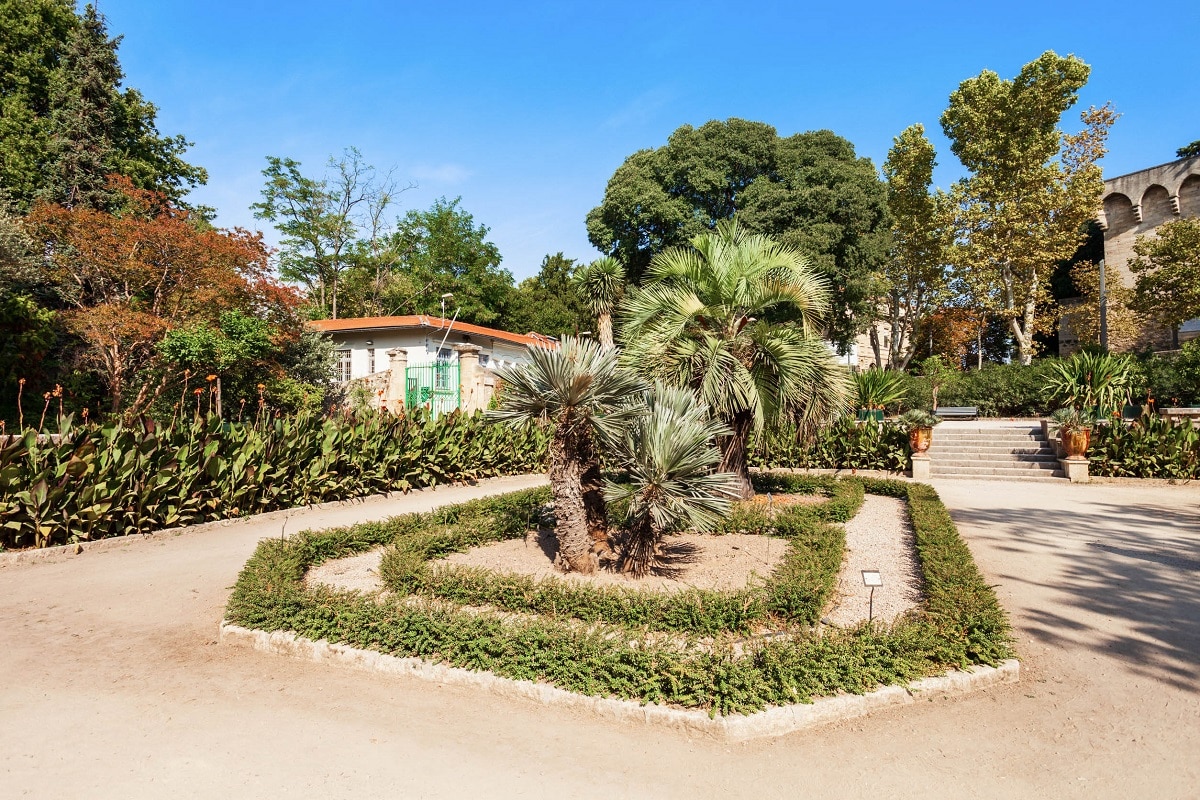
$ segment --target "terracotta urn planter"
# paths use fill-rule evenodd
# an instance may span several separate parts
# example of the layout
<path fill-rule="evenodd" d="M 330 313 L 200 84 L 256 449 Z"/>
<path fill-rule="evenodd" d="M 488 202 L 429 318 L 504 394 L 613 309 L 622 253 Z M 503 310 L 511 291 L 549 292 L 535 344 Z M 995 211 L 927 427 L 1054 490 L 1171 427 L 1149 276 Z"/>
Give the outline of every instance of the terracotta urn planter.
<path fill-rule="evenodd" d="M 1090 442 L 1091 428 L 1075 428 L 1073 429 L 1063 429 L 1060 434 L 1063 449 L 1067 458 L 1085 458 Z"/>
<path fill-rule="evenodd" d="M 917 427 L 909 431 L 909 440 L 912 453 L 924 453 L 930 448 L 932 440 L 932 427 Z"/>

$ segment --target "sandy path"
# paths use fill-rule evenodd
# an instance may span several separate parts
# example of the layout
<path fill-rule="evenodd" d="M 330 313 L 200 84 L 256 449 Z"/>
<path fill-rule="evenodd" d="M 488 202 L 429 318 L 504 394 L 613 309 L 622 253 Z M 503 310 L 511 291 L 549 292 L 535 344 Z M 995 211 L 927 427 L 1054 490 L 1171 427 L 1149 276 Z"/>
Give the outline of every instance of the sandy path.
<path fill-rule="evenodd" d="M 1083 486 L 945 481 L 938 484 L 985 572 L 1015 616 L 1024 680 L 957 701 L 934 701 L 775 741 L 725 746 L 428 684 L 395 680 L 214 645 L 216 627 L 234 577 L 260 537 L 280 534 L 277 521 L 141 542 L 64 561 L 0 567 L 0 797 L 92 798 L 393 797 L 657 797 L 1041 798 L 1196 797 L 1200 746 L 1200 487 Z M 340 524 L 479 495 L 491 487 L 434 492 L 307 515 L 306 524 Z"/>

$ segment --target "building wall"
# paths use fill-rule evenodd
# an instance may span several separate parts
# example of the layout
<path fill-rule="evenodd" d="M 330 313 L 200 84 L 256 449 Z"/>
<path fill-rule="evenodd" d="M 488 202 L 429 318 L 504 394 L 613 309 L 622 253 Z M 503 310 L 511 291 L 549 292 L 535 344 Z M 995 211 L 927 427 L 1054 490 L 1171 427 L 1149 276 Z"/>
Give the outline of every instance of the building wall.
<path fill-rule="evenodd" d="M 1139 236 L 1154 236 L 1161 225 L 1175 219 L 1200 216 L 1200 156 L 1177 161 L 1106 180 L 1102 200 L 1102 208 L 1098 216 L 1104 235 L 1105 262 L 1117 267 L 1126 286 L 1133 287 L 1134 277 L 1127 264 L 1134 256 L 1133 245 Z M 1161 346 L 1170 341 L 1171 333 L 1148 322 L 1138 346 Z"/>
<path fill-rule="evenodd" d="M 350 378 L 355 379 L 386 371 L 390 368 L 388 349 L 401 348 L 407 352 L 409 367 L 436 361 L 439 345 L 448 351 L 447 356 L 451 361 L 459 358 L 453 347 L 465 343 L 478 344 L 482 349 L 480 356 L 481 365 L 489 369 L 524 362 L 526 349 L 521 345 L 474 334 L 460 334 L 452 329 L 442 345 L 444 332 L 426 329 L 401 329 L 369 331 L 331 332 L 337 350 L 350 350 Z M 374 354 L 373 370 L 371 362 L 371 350 Z"/>

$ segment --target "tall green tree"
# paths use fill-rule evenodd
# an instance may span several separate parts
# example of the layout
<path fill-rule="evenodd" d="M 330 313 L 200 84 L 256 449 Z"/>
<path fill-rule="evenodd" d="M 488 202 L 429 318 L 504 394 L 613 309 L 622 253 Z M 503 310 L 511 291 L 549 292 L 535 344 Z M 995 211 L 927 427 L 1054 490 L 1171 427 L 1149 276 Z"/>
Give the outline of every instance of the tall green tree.
<path fill-rule="evenodd" d="M 412 314 L 440 314 L 442 294 L 454 294 L 445 307 L 448 316 L 455 309 L 461 321 L 483 325 L 500 325 L 510 310 L 514 295 L 513 278 L 509 271 L 500 267 L 501 256 L 497 247 L 487 239 L 489 227 L 474 222 L 474 217 L 460 206 L 461 197 L 450 201 L 440 198 L 427 210 L 410 210 L 399 222 L 389 240 L 390 247 L 398 256 L 397 269 L 415 289 L 412 296 L 398 300 L 393 313 Z"/>
<path fill-rule="evenodd" d="M 914 354 L 926 318 L 941 306 L 947 291 L 948 200 L 942 192 L 931 192 L 933 168 L 936 164 L 936 154 L 933 146 L 925 136 L 923 126 L 915 123 L 896 137 L 883 168 L 887 184 L 887 200 L 892 222 L 892 250 L 881 271 L 883 293 L 877 301 L 889 333 L 886 344 L 879 341 L 879 330 L 874 325 L 870 331 L 876 362 L 898 370 L 906 369 Z M 886 362 L 883 357 L 884 344 L 887 351 Z"/>
<path fill-rule="evenodd" d="M 181 136 L 162 136 L 156 128 L 157 109 L 135 89 L 120 86 L 124 77 L 117 57 L 120 38 L 109 39 L 104 18 L 90 4 L 77 16 L 72 3 L 49 0 L 2 0 L 0 8 L 0 90 L 0 184 L 24 211 L 37 199 L 106 209 L 116 198 L 105 190 L 111 173 L 127 176 L 134 186 L 163 194 L 178 205 L 189 189 L 207 180 L 205 171 L 182 160 L 189 143 Z"/>
<path fill-rule="evenodd" d="M 1104 155 L 1108 131 L 1117 116 L 1108 105 L 1082 112 L 1083 131 L 1068 135 L 1058 128 L 1062 115 L 1077 102 L 1079 90 L 1086 84 L 1091 68 L 1074 56 L 1061 57 L 1049 51 L 1022 69 L 1015 79 L 1005 80 L 989 70 L 963 82 L 952 96 L 940 122 L 955 154 L 970 174 L 952 187 L 957 243 L 952 259 L 959 278 L 972 294 L 974 306 L 1004 320 L 1012 333 L 1021 363 L 1028 364 L 1035 354 L 1035 333 L 1049 321 L 1050 282 L 1056 263 L 1071 257 L 1086 237 L 1086 223 L 1094 215 L 1104 185 L 1097 161 Z"/>
<path fill-rule="evenodd" d="M 576 272 L 574 279 L 574 287 L 583 299 L 588 308 L 596 317 L 599 340 L 603 349 L 610 349 L 614 348 L 613 322 L 613 313 L 625 290 L 625 272 L 619 261 L 609 255 L 594 261 L 586 267 Z"/>
<path fill-rule="evenodd" d="M 268 180 L 262 192 L 262 201 L 252 206 L 256 217 L 272 222 L 281 234 L 280 274 L 283 278 L 300 283 L 309 291 L 318 316 L 337 319 L 339 314 L 339 294 L 344 274 L 358 262 L 356 251 L 363 211 L 377 209 L 380 215 L 390 201 L 393 190 L 389 180 L 377 181 L 375 168 L 365 163 L 360 151 L 350 146 L 340 158 L 330 158 L 326 173 L 320 178 L 307 177 L 300 171 L 301 163 L 289 158 L 267 157 L 268 165 L 262 174 Z M 379 218 L 368 214 L 368 221 Z"/>
<path fill-rule="evenodd" d="M 1135 276 L 1135 284 L 1133 306 L 1170 329 L 1177 341 L 1178 328 L 1185 322 L 1200 316 L 1200 218 L 1182 218 L 1168 222 L 1157 229 L 1155 236 L 1139 236 L 1134 244 L 1135 258 L 1128 263 Z"/>
<path fill-rule="evenodd" d="M 583 300 L 574 289 L 573 277 L 577 271 L 575 259 L 568 258 L 560 253 L 545 256 L 537 274 L 525 279 L 517 286 L 508 312 L 497 327 L 519 333 L 534 331 L 548 335 L 577 334 L 590 329 L 591 319 Z"/>
<path fill-rule="evenodd" d="M 833 339 L 846 344 L 873 319 L 874 277 L 887 253 L 888 228 L 885 189 L 871 160 L 857 157 L 851 143 L 829 131 L 815 131 L 781 138 L 770 124 L 734 119 L 709 122 L 698 128 L 686 125 L 676 130 L 663 147 L 635 152 L 617 169 L 607 186 L 603 200 L 587 217 L 589 239 L 597 248 L 625 264 L 630 281 L 640 284 L 653 256 L 672 246 L 685 246 L 694 236 L 713 229 L 719 221 L 737 216 L 746 229 L 801 250 L 833 286 L 832 311 L 826 322 Z"/>
<path fill-rule="evenodd" d="M 1176 153 L 1177 158 L 1188 158 L 1200 156 L 1200 140 L 1195 141 L 1178 149 Z"/>
<path fill-rule="evenodd" d="M 720 470 L 737 475 L 739 497 L 752 497 L 747 455 L 749 436 L 803 408 L 815 398 L 838 408 L 847 406 L 850 390 L 848 375 L 819 336 L 830 302 L 828 283 L 795 249 L 749 232 L 732 220 L 719 223 L 716 231 L 697 235 L 689 248 L 671 248 L 654 257 L 642 286 L 632 289 L 621 306 L 622 361 L 648 379 L 691 389 L 731 432 L 717 441 L 721 452 Z"/>

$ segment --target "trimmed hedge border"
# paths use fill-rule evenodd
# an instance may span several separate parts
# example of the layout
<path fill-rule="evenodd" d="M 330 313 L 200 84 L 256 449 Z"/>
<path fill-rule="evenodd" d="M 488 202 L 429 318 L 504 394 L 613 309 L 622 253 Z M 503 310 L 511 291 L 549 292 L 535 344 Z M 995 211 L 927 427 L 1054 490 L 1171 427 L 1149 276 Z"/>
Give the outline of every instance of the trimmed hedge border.
<path fill-rule="evenodd" d="M 434 543 L 429 557 L 442 548 L 484 541 L 533 521 L 544 503 L 545 490 L 532 490 L 446 508 L 438 512 L 261 542 L 239 577 L 227 610 L 227 622 L 250 629 L 294 632 L 297 636 L 491 673 L 502 677 L 550 684 L 571 692 L 706 710 L 712 715 L 744 714 L 842 692 L 859 693 L 975 664 L 995 665 L 1011 655 L 1008 621 L 935 492 L 926 485 L 891 480 L 849 479 L 838 481 L 866 491 L 908 499 L 917 548 L 925 573 L 926 611 L 889 627 L 874 625 L 738 644 L 730 634 L 703 648 L 630 639 L 620 628 L 603 625 L 582 626 L 552 615 L 506 620 L 498 614 L 466 612 L 443 602 L 413 602 L 409 597 L 381 597 L 303 585 L 304 572 L 318 563 L 393 542 L 432 524 L 456 529 Z M 762 478 L 773 486 L 801 486 L 832 479 L 811 476 L 771 475 Z M 810 509 L 814 514 L 845 513 L 834 500 Z"/>

